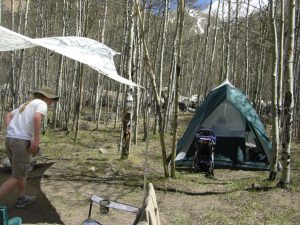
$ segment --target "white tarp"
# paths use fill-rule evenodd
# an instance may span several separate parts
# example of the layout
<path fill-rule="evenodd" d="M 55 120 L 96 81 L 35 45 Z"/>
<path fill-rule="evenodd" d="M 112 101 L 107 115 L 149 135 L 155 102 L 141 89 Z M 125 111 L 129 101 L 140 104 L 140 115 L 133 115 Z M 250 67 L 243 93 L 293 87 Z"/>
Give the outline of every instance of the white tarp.
<path fill-rule="evenodd" d="M 20 34 L 14 32 L 1 26 L 0 27 L 0 51 L 8 51 L 17 50 L 34 47 L 40 46 L 48 49 L 90 66 L 90 67 L 112 79 L 127 85 L 133 86 L 137 86 L 136 84 L 129 80 L 119 75 L 116 70 L 113 58 L 118 53 L 113 50 L 105 45 L 97 41 L 88 38 L 82 37 L 75 37 L 71 36 L 65 37 L 57 37 L 43 38 L 33 39 Z"/>

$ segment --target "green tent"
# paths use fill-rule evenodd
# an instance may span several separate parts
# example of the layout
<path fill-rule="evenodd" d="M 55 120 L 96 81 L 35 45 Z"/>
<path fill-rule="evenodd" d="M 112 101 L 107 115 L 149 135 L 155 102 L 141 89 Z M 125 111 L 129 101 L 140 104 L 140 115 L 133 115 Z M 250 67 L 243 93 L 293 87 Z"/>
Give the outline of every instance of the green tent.
<path fill-rule="evenodd" d="M 214 156 L 214 162 L 215 168 L 249 169 L 256 170 L 268 170 L 271 157 L 271 143 L 266 133 L 265 128 L 255 110 L 248 99 L 241 91 L 230 84 L 228 80 L 210 92 L 196 111 L 194 116 L 183 135 L 177 144 L 177 149 L 175 163 L 177 168 L 184 167 L 192 167 L 193 160 L 195 154 L 194 137 L 197 131 L 202 128 L 210 128 L 216 133 L 216 144 Z"/>

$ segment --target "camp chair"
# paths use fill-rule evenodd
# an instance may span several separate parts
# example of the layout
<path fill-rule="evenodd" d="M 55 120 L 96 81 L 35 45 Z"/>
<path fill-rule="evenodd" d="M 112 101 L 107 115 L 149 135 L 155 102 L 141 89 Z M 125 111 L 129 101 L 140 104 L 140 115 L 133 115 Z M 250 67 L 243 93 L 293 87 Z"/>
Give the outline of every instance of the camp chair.
<path fill-rule="evenodd" d="M 19 217 L 15 217 L 11 219 L 8 219 L 7 207 L 3 206 L 0 205 L 0 225 L 21 225 L 22 223 L 22 219 Z"/>
<path fill-rule="evenodd" d="M 102 214 L 106 214 L 108 213 L 110 208 L 111 208 L 123 211 L 137 214 L 139 212 L 139 208 L 126 204 L 114 201 L 101 197 L 94 195 L 92 195 L 90 199 L 90 205 L 89 210 L 88 219 L 87 219 L 83 221 L 83 225 L 101 225 L 101 223 L 97 221 L 92 219 L 91 216 L 92 208 L 94 203 L 98 204 L 100 207 L 100 213 Z"/>
<path fill-rule="evenodd" d="M 146 194 L 143 203 L 143 207 L 139 208 L 126 204 L 113 201 L 94 195 L 91 196 L 91 198 L 88 219 L 84 220 L 82 225 L 103 225 L 97 221 L 96 221 L 91 218 L 91 214 L 93 203 L 96 203 L 100 205 L 100 213 L 105 214 L 109 212 L 109 208 L 116 209 L 137 214 L 133 225 L 160 225 L 160 221 L 158 209 L 155 192 L 152 184 L 150 182 L 148 185 Z"/>

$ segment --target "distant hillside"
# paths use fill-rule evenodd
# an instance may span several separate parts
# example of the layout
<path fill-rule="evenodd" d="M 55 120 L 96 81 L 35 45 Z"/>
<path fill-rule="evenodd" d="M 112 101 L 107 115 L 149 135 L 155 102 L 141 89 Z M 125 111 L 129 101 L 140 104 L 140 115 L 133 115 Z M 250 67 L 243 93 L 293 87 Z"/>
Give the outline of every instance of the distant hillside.
<path fill-rule="evenodd" d="M 191 33 L 202 34 L 205 32 L 205 28 L 207 24 L 208 15 L 209 11 L 209 4 L 206 4 L 206 7 L 204 9 L 196 5 L 198 7 L 191 7 L 186 9 L 186 16 L 185 18 Z M 261 8 L 265 8 L 268 4 L 268 0 L 249 0 L 249 15 L 255 13 L 257 13 Z M 239 17 L 245 17 L 247 13 L 247 4 L 248 0 L 239 0 L 239 5 L 238 7 Z M 228 5 L 226 0 L 224 3 L 224 10 L 223 9 L 222 10 L 223 5 L 221 0 L 218 17 L 222 19 L 222 12 L 224 11 L 224 18 L 226 19 L 228 14 Z M 214 19 L 216 17 L 218 2 L 217 0 L 214 0 L 212 4 L 211 15 Z M 231 3 L 231 17 L 235 16 L 236 10 L 236 1 L 235 1 Z"/>

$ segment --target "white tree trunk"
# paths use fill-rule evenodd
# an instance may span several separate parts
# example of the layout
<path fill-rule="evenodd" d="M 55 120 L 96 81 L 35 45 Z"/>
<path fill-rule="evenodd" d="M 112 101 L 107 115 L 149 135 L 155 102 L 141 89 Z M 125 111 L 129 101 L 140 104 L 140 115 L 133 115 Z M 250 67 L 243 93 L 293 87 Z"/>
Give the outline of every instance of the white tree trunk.
<path fill-rule="evenodd" d="M 287 61 L 286 88 L 284 100 L 283 138 L 282 145 L 282 163 L 283 165 L 279 186 L 285 188 L 289 188 L 290 184 L 291 151 L 292 131 L 292 125 L 293 121 L 292 120 L 293 116 L 294 104 L 294 96 L 293 92 L 294 78 L 293 69 L 294 57 L 295 23 L 295 0 L 290 0 L 289 3 L 288 34 L 288 50 L 287 55 L 288 59 Z"/>
<path fill-rule="evenodd" d="M 272 81 L 272 159 L 271 163 L 270 170 L 269 180 L 274 180 L 276 177 L 277 171 L 278 157 L 279 139 L 278 120 L 278 116 L 276 108 L 277 104 L 277 90 L 278 68 L 278 48 L 277 39 L 278 41 L 277 34 L 276 24 L 275 13 L 275 0 L 271 0 L 270 3 L 271 17 L 270 19 L 272 31 L 274 39 L 273 46 L 274 44 L 273 51 L 273 57 L 272 64 L 273 62 Z"/>

